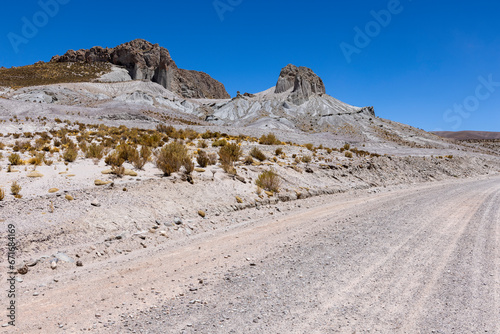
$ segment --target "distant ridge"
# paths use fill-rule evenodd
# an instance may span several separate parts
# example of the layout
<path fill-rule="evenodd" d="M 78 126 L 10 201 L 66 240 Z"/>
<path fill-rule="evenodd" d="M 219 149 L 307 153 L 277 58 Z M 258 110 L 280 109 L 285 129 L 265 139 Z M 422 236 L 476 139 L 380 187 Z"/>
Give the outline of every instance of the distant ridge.
<path fill-rule="evenodd" d="M 456 132 L 450 131 L 437 131 L 433 133 L 441 137 L 450 139 L 461 140 L 487 140 L 500 139 L 500 132 L 496 132 L 474 131 L 460 131 Z"/>

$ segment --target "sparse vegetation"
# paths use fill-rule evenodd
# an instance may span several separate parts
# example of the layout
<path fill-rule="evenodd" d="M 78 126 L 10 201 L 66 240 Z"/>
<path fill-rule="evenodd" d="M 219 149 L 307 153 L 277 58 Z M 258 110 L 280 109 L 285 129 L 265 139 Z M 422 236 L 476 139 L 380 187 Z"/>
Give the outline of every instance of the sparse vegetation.
<path fill-rule="evenodd" d="M 65 151 L 63 155 L 63 159 L 67 162 L 74 162 L 76 159 L 78 155 L 78 153 L 77 149 L 73 146 L 69 146 Z"/>
<path fill-rule="evenodd" d="M 4 86 L 16 88 L 60 83 L 87 82 L 97 78 L 101 75 L 110 71 L 110 65 L 102 62 L 88 63 L 52 63 L 38 63 L 33 65 L 18 67 L 14 67 L 7 69 L 0 69 L 0 86 Z"/>
<path fill-rule="evenodd" d="M 255 182 L 257 186 L 267 191 L 275 192 L 279 192 L 280 184 L 281 186 L 281 181 L 278 175 L 273 171 L 275 170 L 268 170 L 259 174 L 257 179 Z"/>
<path fill-rule="evenodd" d="M 182 144 L 178 142 L 173 142 L 166 145 L 162 148 L 158 154 L 156 162 L 156 166 L 163 172 L 165 176 L 169 176 L 173 173 L 179 171 L 181 167 L 184 163 L 188 156 L 186 147 Z"/>
<path fill-rule="evenodd" d="M 219 155 L 221 162 L 223 166 L 226 165 L 232 166 L 235 161 L 239 160 L 240 156 L 241 158 L 242 153 L 241 149 L 239 145 L 235 143 L 229 143 L 229 144 L 222 146 L 219 150 Z"/>
<path fill-rule="evenodd" d="M 210 160 L 206 152 L 202 150 L 199 150 L 197 154 L 197 162 L 200 167 L 205 168 L 210 162 Z"/>
<path fill-rule="evenodd" d="M 22 163 L 22 161 L 20 155 L 16 153 L 14 153 L 10 155 L 8 159 L 11 165 L 21 165 Z"/>
<path fill-rule="evenodd" d="M 22 188 L 17 181 L 14 181 L 11 186 L 11 193 L 16 196 L 17 194 L 18 196 Z"/>
<path fill-rule="evenodd" d="M 252 156 L 254 158 L 260 160 L 258 161 L 263 161 L 267 159 L 266 155 L 259 149 L 257 147 L 253 147 L 251 151 L 250 152 L 250 156 Z"/>
<path fill-rule="evenodd" d="M 269 133 L 266 135 L 262 135 L 259 140 L 259 143 L 262 145 L 278 145 L 282 143 L 276 138 L 276 137 L 273 133 Z"/>

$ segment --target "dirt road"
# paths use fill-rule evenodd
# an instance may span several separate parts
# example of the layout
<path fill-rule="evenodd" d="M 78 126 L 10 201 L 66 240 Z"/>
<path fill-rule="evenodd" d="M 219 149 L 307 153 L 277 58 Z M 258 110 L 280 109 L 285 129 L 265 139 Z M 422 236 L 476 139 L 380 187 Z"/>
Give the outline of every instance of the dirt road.
<path fill-rule="evenodd" d="M 26 292 L 21 297 L 18 331 L 24 333 L 71 333 L 85 331 L 100 333 L 431 333 L 500 333 L 500 176 L 472 180 L 452 181 L 407 187 L 373 194 L 363 192 L 322 197 L 267 210 L 273 214 L 257 220 L 239 224 L 230 229 L 206 233 L 179 244 L 154 248 L 92 264 L 58 276 L 58 283 L 49 283 L 51 276 L 33 278 L 33 284 L 47 283 L 38 297 Z"/>

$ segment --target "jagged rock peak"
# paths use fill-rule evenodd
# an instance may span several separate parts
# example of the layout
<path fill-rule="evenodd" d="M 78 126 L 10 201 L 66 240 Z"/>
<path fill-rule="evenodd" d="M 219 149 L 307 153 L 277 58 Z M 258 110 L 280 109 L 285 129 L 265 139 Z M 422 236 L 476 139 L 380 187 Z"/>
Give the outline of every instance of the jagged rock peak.
<path fill-rule="evenodd" d="M 135 39 L 135 40 L 119 45 L 114 48 L 104 48 L 97 46 L 87 50 L 83 49 L 77 51 L 71 50 L 67 51 L 63 56 L 56 56 L 52 57 L 51 62 L 106 62 L 125 67 L 133 80 L 147 80 L 155 82 L 170 90 L 175 92 L 186 98 L 208 98 L 221 99 L 230 97 L 225 89 L 223 84 L 212 78 L 207 74 L 202 72 L 179 69 L 166 48 L 161 47 L 157 44 L 153 44 L 143 39 Z"/>
<path fill-rule="evenodd" d="M 301 104 L 308 100 L 311 95 L 315 94 L 320 95 L 325 93 L 325 88 L 322 79 L 313 72 L 310 68 L 304 67 L 300 67 L 290 64 L 281 70 L 279 78 L 275 89 L 275 93 L 281 93 L 286 91 L 293 87 L 292 92 L 289 97 L 289 100 L 295 104 Z"/>

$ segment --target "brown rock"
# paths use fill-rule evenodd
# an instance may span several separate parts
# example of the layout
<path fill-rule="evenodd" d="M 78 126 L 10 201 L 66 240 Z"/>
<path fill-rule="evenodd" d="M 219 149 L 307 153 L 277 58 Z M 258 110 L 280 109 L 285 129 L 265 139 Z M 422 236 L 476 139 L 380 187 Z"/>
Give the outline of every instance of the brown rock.
<path fill-rule="evenodd" d="M 172 91 L 177 93 L 186 98 L 210 98 L 217 99 L 230 98 L 223 84 L 212 78 L 208 74 L 196 71 L 179 69 L 170 55 L 167 49 L 142 39 L 137 39 L 130 42 L 122 44 L 114 48 L 104 48 L 97 46 L 87 50 L 69 50 L 62 56 L 56 56 L 52 57 L 51 62 L 85 62 L 89 63 L 98 62 L 106 62 L 125 67 L 128 71 L 132 79 L 153 81 Z"/>

